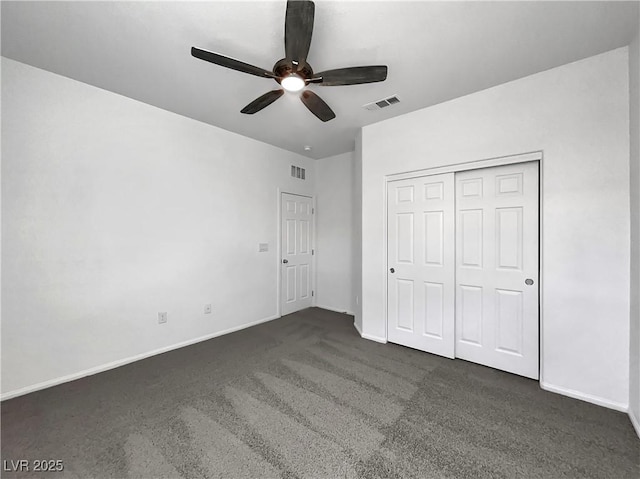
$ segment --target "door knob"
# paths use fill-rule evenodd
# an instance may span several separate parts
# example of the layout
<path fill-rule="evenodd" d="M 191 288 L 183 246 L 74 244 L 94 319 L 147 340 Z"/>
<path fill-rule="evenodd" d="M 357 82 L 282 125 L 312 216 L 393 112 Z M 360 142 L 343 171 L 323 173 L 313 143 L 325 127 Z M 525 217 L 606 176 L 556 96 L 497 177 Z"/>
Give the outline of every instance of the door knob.
<path fill-rule="evenodd" d="M 390 272 L 393 273 L 395 273 L 395 269 L 394 268 L 390 268 Z"/>
<path fill-rule="evenodd" d="M 283 262 L 285 265 L 286 263 L 287 265 L 288 261 L 287 259 L 283 259 L 282 263 Z"/>
<path fill-rule="evenodd" d="M 528 278 L 525 280 L 525 284 L 530 286 L 531 285 L 535 284 L 534 283 L 533 279 Z"/>

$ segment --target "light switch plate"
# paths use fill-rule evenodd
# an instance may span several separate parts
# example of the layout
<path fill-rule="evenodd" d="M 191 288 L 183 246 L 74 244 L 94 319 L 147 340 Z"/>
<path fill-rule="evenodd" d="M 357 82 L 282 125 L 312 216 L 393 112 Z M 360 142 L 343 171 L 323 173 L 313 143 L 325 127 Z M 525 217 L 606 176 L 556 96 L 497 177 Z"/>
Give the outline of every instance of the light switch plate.
<path fill-rule="evenodd" d="M 259 252 L 267 252 L 269 248 L 269 247 L 268 243 L 259 243 Z"/>

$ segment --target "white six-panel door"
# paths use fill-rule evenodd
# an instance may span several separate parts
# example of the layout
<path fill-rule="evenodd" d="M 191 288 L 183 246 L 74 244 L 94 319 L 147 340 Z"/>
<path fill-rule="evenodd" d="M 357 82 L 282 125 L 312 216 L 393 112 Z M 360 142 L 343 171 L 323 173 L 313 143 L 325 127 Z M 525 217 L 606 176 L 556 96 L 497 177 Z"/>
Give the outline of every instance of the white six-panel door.
<path fill-rule="evenodd" d="M 388 186 L 388 333 L 389 341 L 432 353 L 453 358 L 455 340 L 454 325 L 454 173 L 389 182 Z"/>
<path fill-rule="evenodd" d="M 313 212 L 313 200 L 309 197 L 282 193 L 281 200 L 281 314 L 285 315 L 312 306 L 312 254 L 313 224 L 312 216 Z"/>
<path fill-rule="evenodd" d="M 474 170 L 388 182 L 387 219 L 387 290 L 388 294 L 387 333 L 388 341 L 448 357 L 457 357 L 524 376 L 537 379 L 539 370 L 538 271 L 538 162 L 530 162 Z"/>
<path fill-rule="evenodd" d="M 456 215 L 457 221 L 456 250 L 456 357 L 536 379 L 539 369 L 538 268 L 538 162 L 531 162 L 456 173 Z"/>

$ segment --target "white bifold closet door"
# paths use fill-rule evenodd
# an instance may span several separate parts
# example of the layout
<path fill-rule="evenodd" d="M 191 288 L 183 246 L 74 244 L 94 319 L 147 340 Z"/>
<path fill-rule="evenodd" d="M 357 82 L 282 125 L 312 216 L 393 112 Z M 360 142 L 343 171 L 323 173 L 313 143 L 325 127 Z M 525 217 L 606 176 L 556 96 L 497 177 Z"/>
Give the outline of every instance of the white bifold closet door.
<path fill-rule="evenodd" d="M 387 227 L 388 294 L 387 333 L 389 341 L 451 358 L 457 357 L 531 378 L 538 378 L 539 334 L 538 309 L 538 162 L 509 165 L 388 182 Z"/>
<path fill-rule="evenodd" d="M 539 305 L 538 282 L 539 261 L 538 242 L 538 162 L 530 162 L 456 173 L 456 357 L 535 379 L 539 378 Z"/>
<path fill-rule="evenodd" d="M 454 326 L 454 257 L 454 173 L 443 174 L 390 182 L 388 188 L 388 325 L 387 332 L 389 341 L 432 353 L 453 358 L 455 341 Z"/>

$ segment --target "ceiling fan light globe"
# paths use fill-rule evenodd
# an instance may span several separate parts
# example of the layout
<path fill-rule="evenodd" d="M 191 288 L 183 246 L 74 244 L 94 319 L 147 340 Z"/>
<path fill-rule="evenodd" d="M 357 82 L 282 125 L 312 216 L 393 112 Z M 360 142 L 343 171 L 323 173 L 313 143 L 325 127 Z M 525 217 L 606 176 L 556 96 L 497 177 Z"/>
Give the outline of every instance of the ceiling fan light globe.
<path fill-rule="evenodd" d="M 290 74 L 290 75 L 286 77 L 281 80 L 281 86 L 286 90 L 292 92 L 296 92 L 301 90 L 305 86 L 305 82 L 303 78 L 298 75 L 294 74 Z"/>

